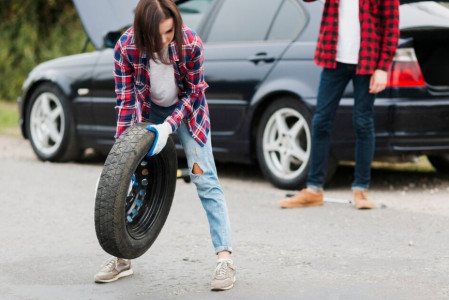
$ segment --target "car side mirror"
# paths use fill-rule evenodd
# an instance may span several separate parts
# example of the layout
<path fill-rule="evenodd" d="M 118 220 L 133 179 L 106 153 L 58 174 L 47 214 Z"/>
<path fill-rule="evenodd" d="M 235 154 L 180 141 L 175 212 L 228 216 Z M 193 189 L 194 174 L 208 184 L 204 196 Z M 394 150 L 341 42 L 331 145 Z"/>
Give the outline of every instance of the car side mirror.
<path fill-rule="evenodd" d="M 121 35 L 121 32 L 117 31 L 114 31 L 106 33 L 103 39 L 105 49 L 106 48 L 114 48 L 117 42 Z"/>

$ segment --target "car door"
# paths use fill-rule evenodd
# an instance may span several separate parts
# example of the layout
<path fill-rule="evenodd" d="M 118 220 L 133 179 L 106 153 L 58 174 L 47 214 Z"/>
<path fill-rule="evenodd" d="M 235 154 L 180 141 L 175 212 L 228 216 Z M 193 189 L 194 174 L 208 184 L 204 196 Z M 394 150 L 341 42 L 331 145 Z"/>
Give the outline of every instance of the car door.
<path fill-rule="evenodd" d="M 200 35 L 203 39 L 205 51 L 205 61 L 204 66 L 205 78 L 209 85 L 206 94 L 210 110 L 214 139 L 214 150 L 220 152 L 220 147 L 227 148 L 232 147 L 228 142 L 234 140 L 229 136 L 244 135 L 249 135 L 249 127 L 242 128 L 246 115 L 249 103 L 261 83 L 279 59 L 292 40 L 285 40 L 273 41 L 270 37 L 273 33 L 273 23 L 283 4 L 289 0 L 228 0 L 219 1 L 209 13 L 208 21 L 202 24 Z M 228 144 L 223 146 L 220 139 L 226 137 Z"/>
<path fill-rule="evenodd" d="M 114 88 L 115 88 L 113 76 L 113 49 L 105 49 L 100 52 L 100 56 L 94 70 L 92 88 L 90 93 L 92 104 L 92 111 L 96 126 L 90 129 L 98 140 L 102 141 L 106 144 L 110 145 L 114 142 L 113 138 L 115 134 L 116 124 L 116 114 L 115 110 L 116 96 Z"/>

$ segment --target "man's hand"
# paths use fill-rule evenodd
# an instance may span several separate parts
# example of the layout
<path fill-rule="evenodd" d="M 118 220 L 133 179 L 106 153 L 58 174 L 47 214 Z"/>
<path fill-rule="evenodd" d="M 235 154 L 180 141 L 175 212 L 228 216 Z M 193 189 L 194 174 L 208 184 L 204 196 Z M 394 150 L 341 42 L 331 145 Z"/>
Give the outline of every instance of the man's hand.
<path fill-rule="evenodd" d="M 382 91 L 386 88 L 387 80 L 387 72 L 379 69 L 377 69 L 372 75 L 370 80 L 369 91 L 371 93 L 375 94 Z"/>
<path fill-rule="evenodd" d="M 152 146 L 150 150 L 147 155 L 147 156 L 151 156 L 156 155 L 164 148 L 167 142 L 168 136 L 172 133 L 172 129 L 171 125 L 167 122 L 164 122 L 164 123 L 156 125 L 150 125 L 146 127 L 146 129 L 155 133 L 155 138 Z"/>

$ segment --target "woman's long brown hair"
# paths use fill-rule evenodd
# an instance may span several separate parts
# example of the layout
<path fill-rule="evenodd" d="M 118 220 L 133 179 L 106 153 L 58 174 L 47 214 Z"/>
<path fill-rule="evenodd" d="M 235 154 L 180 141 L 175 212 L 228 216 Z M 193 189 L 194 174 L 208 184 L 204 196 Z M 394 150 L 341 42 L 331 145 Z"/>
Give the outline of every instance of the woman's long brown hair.
<path fill-rule="evenodd" d="M 183 23 L 181 15 L 176 4 L 171 0 L 140 0 L 136 7 L 134 21 L 134 34 L 135 44 L 138 50 L 147 54 L 151 59 L 156 60 L 156 59 L 166 64 L 170 64 L 169 58 L 159 52 L 162 50 L 162 40 L 159 30 L 159 26 L 162 21 L 169 18 L 173 18 L 174 28 L 174 41 L 176 42 L 177 54 L 180 60 L 182 60 L 182 44 L 183 40 L 182 25 Z"/>

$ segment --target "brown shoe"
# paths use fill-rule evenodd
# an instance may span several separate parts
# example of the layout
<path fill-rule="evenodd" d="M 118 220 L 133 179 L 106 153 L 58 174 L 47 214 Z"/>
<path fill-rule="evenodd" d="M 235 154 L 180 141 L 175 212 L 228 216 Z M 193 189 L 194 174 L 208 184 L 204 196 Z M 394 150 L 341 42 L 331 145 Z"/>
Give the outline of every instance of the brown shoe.
<path fill-rule="evenodd" d="M 323 192 L 321 191 L 316 193 L 312 192 L 307 189 L 304 189 L 300 191 L 300 192 L 293 196 L 281 200 L 280 205 L 283 208 L 292 208 L 301 207 L 318 206 L 323 205 Z"/>
<path fill-rule="evenodd" d="M 360 209 L 371 209 L 374 207 L 373 203 L 369 200 L 367 196 L 366 191 L 362 190 L 353 190 L 354 202 L 354 204 L 355 208 Z"/>

